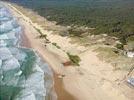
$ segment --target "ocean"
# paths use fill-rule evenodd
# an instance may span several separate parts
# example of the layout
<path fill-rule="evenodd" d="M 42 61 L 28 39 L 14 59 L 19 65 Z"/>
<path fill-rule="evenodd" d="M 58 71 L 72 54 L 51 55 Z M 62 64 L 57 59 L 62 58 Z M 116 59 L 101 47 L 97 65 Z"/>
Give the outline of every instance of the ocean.
<path fill-rule="evenodd" d="M 0 2 L 0 100 L 50 100 L 47 98 L 49 98 L 51 90 L 49 89 L 53 88 L 52 83 L 53 85 L 53 74 L 47 63 L 42 60 L 34 50 L 28 48 L 22 47 L 21 48 L 20 42 L 21 40 L 22 28 L 18 23 L 18 22 L 17 18 L 13 17 L 9 9 L 5 7 L 3 3 Z"/>

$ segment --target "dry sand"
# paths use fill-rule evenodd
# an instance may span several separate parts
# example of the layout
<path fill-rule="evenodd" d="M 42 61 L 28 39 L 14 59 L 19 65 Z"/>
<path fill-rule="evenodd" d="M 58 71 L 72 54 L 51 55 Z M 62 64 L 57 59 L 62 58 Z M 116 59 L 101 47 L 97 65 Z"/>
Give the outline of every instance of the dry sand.
<path fill-rule="evenodd" d="M 134 100 L 134 94 L 133 96 L 134 91 L 132 88 L 128 88 L 122 89 L 125 87 L 122 87 L 124 84 L 120 86 L 118 83 L 124 76 L 128 72 L 124 71 L 113 71 L 113 67 L 112 65 L 105 62 L 99 60 L 96 53 L 91 50 L 87 50 L 86 52 L 80 53 L 83 51 L 87 49 L 87 48 L 80 46 L 76 44 L 72 44 L 69 42 L 69 38 L 62 37 L 57 35 L 53 35 L 49 33 L 51 32 L 44 31 L 41 27 L 36 24 L 32 23 L 32 21 L 11 5 L 9 5 L 14 16 L 19 18 L 20 25 L 21 24 L 24 28 L 25 37 L 26 37 L 30 44 L 31 48 L 35 49 L 49 64 L 52 68 L 56 74 L 53 76 L 55 76 L 55 88 L 58 95 L 58 100 L 109 100 Z M 63 68 L 61 68 L 61 64 L 63 61 L 61 58 L 65 57 L 66 59 L 66 55 L 62 55 L 63 57 L 59 57 L 60 55 L 59 51 L 55 50 L 58 50 L 50 46 L 46 47 L 44 45 L 44 41 L 43 39 L 39 39 L 37 38 L 39 34 L 33 27 L 33 25 L 38 27 L 47 34 L 50 41 L 56 42 L 59 46 L 60 45 L 63 50 L 68 51 L 73 51 L 73 53 L 79 54 L 82 60 L 79 67 L 70 66 L 65 68 L 64 69 L 64 73 L 66 76 L 62 79 L 57 78 L 57 74 L 59 74 L 63 72 Z M 27 43 L 28 42 L 24 43 L 27 44 Z M 53 52 L 53 51 L 55 51 L 57 52 Z"/>

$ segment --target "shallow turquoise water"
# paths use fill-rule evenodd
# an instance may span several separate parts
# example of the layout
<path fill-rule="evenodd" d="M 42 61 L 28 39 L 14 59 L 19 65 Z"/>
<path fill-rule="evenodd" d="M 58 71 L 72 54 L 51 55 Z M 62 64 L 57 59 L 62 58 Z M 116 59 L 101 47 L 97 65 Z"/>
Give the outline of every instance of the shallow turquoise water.
<path fill-rule="evenodd" d="M 51 91 L 53 84 L 53 77 L 52 72 L 47 64 L 43 61 L 41 59 L 36 52 L 31 49 L 27 48 L 23 48 L 19 46 L 19 42 L 21 39 L 22 30 L 20 25 L 17 23 L 17 19 L 13 17 L 9 10 L 4 6 L 3 6 L 0 1 L 0 100 L 48 100 L 48 96 L 51 95 L 49 94 L 56 95 L 51 93 L 53 91 Z M 48 80 L 43 80 L 46 79 Z"/>

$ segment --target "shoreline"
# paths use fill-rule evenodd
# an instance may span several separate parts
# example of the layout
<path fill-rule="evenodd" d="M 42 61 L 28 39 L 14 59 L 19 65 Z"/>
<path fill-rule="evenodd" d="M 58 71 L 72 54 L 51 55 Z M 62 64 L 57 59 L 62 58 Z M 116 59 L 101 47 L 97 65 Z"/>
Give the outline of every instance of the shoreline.
<path fill-rule="evenodd" d="M 64 88 L 62 79 L 59 78 L 57 73 L 55 73 L 55 71 L 51 68 L 53 67 L 49 66 L 51 69 L 53 73 L 53 77 L 54 81 L 53 79 L 54 83 L 54 89 L 57 95 L 57 100 L 64 100 L 62 99 L 67 100 L 76 100 L 72 95 L 67 92 Z M 22 36 L 22 41 L 21 46 L 28 47 L 28 48 L 32 48 L 32 47 L 29 41 L 28 42 L 28 38 L 27 38 L 25 33 L 23 33 Z M 40 54 L 39 55 L 46 63 L 45 59 L 42 58 Z M 48 61 L 47 63 L 49 64 Z"/>
<path fill-rule="evenodd" d="M 46 62 L 47 62 L 47 63 L 51 69 L 53 73 L 53 77 L 54 81 L 53 79 L 54 83 L 54 87 L 53 85 L 55 91 L 57 95 L 57 100 L 64 100 L 62 99 L 67 100 L 77 100 L 75 98 L 64 89 L 64 85 L 62 79 L 58 77 L 60 75 L 54 71 L 50 65 L 49 62 L 48 62 L 42 57 L 43 56 L 39 54 L 41 53 L 38 53 L 41 58 Z M 21 45 L 21 46 L 25 47 L 32 48 L 31 44 L 27 36 L 26 32 L 23 32 L 21 35 L 22 40 Z M 24 27 L 23 30 L 25 30 Z"/>
<path fill-rule="evenodd" d="M 39 35 L 35 29 L 29 24 L 30 18 L 28 20 L 28 22 L 23 19 L 29 18 L 21 15 L 17 14 L 16 17 L 21 17 L 21 25 L 24 25 L 25 29 L 25 32 L 24 32 L 32 48 L 36 50 L 47 63 L 48 61 L 48 63 L 54 72 L 55 85 L 55 89 L 59 97 L 58 100 L 71 100 L 75 100 L 74 97 L 77 97 L 77 100 L 100 100 L 97 98 L 101 98 L 104 100 L 108 100 L 106 99 L 113 100 L 130 100 L 118 89 L 119 87 L 117 86 L 116 88 L 116 85 L 115 80 L 119 78 L 119 79 L 123 77 L 122 75 L 125 73 L 120 72 L 116 73 L 118 72 L 113 73 L 113 67 L 108 63 L 103 62 L 98 59 L 97 54 L 97 53 L 90 51 L 92 50 L 87 51 L 81 55 L 82 59 L 81 65 L 79 68 L 71 67 L 66 68 L 66 74 L 65 78 L 61 79 L 58 78 L 58 74 L 63 70 L 60 68 L 61 62 L 57 57 L 58 56 L 54 54 L 46 48 L 45 48 L 43 39 L 38 39 L 35 37 L 39 36 Z M 55 38 L 57 39 L 64 39 L 57 36 L 57 38 L 56 37 L 56 36 L 51 35 L 48 37 L 51 37 L 51 40 Z M 10 9 L 12 9 L 14 13 L 17 13 L 13 8 Z M 68 46 L 68 43 L 66 45 Z M 69 46 L 73 46 L 71 45 L 69 45 Z M 60 40 L 59 43 L 61 42 Z M 70 95 L 70 99 L 69 98 Z"/>

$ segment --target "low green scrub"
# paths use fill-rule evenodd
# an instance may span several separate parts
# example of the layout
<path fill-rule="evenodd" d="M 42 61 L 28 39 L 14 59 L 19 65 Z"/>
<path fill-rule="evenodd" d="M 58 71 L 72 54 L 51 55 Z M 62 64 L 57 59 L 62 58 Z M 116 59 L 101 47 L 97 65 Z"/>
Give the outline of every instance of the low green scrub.
<path fill-rule="evenodd" d="M 48 39 L 46 37 L 48 36 L 46 34 L 42 35 L 42 33 L 39 37 L 39 38 L 43 38 Z"/>
<path fill-rule="evenodd" d="M 41 34 L 42 34 L 41 30 L 35 27 L 34 28 Z"/>
<path fill-rule="evenodd" d="M 69 53 L 67 53 L 68 56 L 73 65 L 79 66 L 79 62 L 81 61 L 80 57 L 77 55 L 72 55 Z"/>
<path fill-rule="evenodd" d="M 39 38 L 45 38 L 48 42 L 47 35 L 42 33 L 41 30 L 35 27 L 33 27 L 37 30 L 38 34 L 39 32 L 40 34 Z"/>
<path fill-rule="evenodd" d="M 81 36 L 83 32 L 82 31 L 73 29 L 69 29 L 68 32 L 69 30 L 69 35 L 72 36 L 74 36 L 81 37 Z"/>
<path fill-rule="evenodd" d="M 58 43 L 53 43 L 51 44 L 55 46 L 59 49 L 62 48 L 56 44 Z"/>
<path fill-rule="evenodd" d="M 134 43 L 134 36 L 130 37 L 128 37 L 127 40 L 127 42 L 132 42 L 133 41 Z"/>
<path fill-rule="evenodd" d="M 49 0 L 21 0 L 22 1 L 20 4 L 19 0 L 10 0 L 15 2 L 27 8 L 31 8 L 40 15 L 46 18 L 50 21 L 56 21 L 57 23 L 58 24 L 68 26 L 84 26 L 92 28 L 95 28 L 92 33 L 92 34 L 97 35 L 102 34 L 106 34 L 109 36 L 113 36 L 119 38 L 122 44 L 126 44 L 126 40 L 128 37 L 127 35 L 130 33 L 134 35 L 134 0 L 60 0 L 60 3 L 59 0 Z M 83 34 L 79 31 L 69 30 L 70 35 L 75 36 L 80 36 Z M 39 32 L 40 34 L 40 30 L 38 30 Z M 133 35 L 129 36 L 130 37 Z"/>
<path fill-rule="evenodd" d="M 123 44 L 116 44 L 116 48 L 122 50 L 124 49 Z"/>

